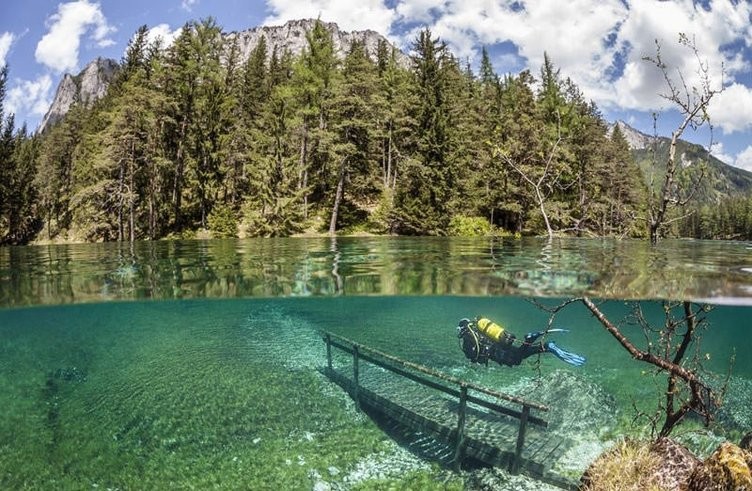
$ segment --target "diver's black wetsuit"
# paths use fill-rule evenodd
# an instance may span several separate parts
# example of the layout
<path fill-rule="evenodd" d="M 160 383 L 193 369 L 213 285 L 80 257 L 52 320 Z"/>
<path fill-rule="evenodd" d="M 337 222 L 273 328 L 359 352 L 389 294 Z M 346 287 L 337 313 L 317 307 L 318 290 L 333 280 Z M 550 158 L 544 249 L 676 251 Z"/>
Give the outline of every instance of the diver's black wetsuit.
<path fill-rule="evenodd" d="M 459 330 L 458 336 L 461 340 L 461 346 L 465 356 L 473 362 L 487 365 L 490 359 L 502 365 L 511 366 L 520 365 L 525 358 L 545 352 L 546 348 L 544 344 L 535 340 L 542 334 L 536 333 L 527 335 L 521 345 L 515 346 L 514 343 L 516 338 L 512 335 L 506 335 L 498 342 L 494 342 L 469 324 L 468 326 Z"/>
<path fill-rule="evenodd" d="M 565 362 L 574 366 L 581 366 L 586 362 L 585 357 L 563 350 L 551 341 L 544 342 L 537 340 L 548 332 L 567 332 L 563 329 L 550 329 L 546 331 L 532 332 L 525 335 L 521 344 L 515 345 L 516 337 L 487 319 L 477 319 L 473 321 L 466 319 L 462 319 L 457 327 L 462 349 L 466 357 L 473 362 L 487 365 L 489 359 L 506 366 L 519 366 L 523 360 L 531 356 L 542 353 L 550 353 Z M 495 330 L 493 339 L 485 334 L 489 325 Z"/>

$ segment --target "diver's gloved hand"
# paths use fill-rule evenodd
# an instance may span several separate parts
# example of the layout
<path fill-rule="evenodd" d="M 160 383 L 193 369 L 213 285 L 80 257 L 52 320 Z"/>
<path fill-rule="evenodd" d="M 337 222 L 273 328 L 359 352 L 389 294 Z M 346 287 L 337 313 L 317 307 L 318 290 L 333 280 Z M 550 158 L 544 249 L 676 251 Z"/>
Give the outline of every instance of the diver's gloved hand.
<path fill-rule="evenodd" d="M 551 333 L 559 333 L 557 332 L 566 333 L 570 331 L 567 329 L 554 328 L 552 329 L 548 329 L 544 331 L 533 332 L 526 334 L 524 338 L 526 343 L 531 343 L 535 341 L 540 337 L 546 334 Z"/>
<path fill-rule="evenodd" d="M 547 351 L 551 352 L 553 354 L 558 358 L 563 361 L 574 366 L 581 366 L 585 364 L 586 360 L 585 358 L 579 355 L 567 351 L 562 349 L 556 345 L 552 342 L 547 342 L 545 346 Z"/>

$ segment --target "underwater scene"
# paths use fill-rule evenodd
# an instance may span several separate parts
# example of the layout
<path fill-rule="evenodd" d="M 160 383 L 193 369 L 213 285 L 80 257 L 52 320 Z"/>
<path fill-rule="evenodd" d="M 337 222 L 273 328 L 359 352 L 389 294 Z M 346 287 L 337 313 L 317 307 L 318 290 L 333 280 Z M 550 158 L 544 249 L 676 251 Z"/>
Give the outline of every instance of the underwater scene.
<path fill-rule="evenodd" d="M 587 295 L 640 346 L 652 342 L 638 321 L 658 326 L 665 322 L 664 300 L 693 300 L 704 306 L 702 331 L 691 350 L 702 362 L 702 373 L 724 397 L 709 428 L 690 415 L 671 435 L 702 459 L 725 440 L 736 442 L 752 428 L 752 368 L 750 326 L 752 259 L 749 244 L 667 241 L 659 253 L 639 242 L 569 240 L 552 244 L 541 240 L 369 239 L 285 239 L 189 242 L 122 245 L 38 246 L 0 249 L 0 488 L 5 489 L 508 489 L 559 489 L 553 484 L 479 465 L 451 466 L 441 444 L 412 429 L 400 427 L 357 405 L 349 394 L 327 376 L 326 332 L 459 380 L 547 406 L 545 438 L 566 442 L 549 464 L 552 473 L 575 483 L 594 459 L 625 436 L 644 437 L 651 431 L 643 416 L 654 413 L 666 388 L 666 376 L 633 359 L 582 303 L 574 302 L 553 314 L 549 311 L 571 298 Z M 579 367 L 547 353 L 529 357 L 518 366 L 470 363 L 461 349 L 456 327 L 462 318 L 488 317 L 518 336 L 552 327 L 545 339 L 587 360 Z M 333 365 L 351 371 L 351 355 L 335 352 Z"/>

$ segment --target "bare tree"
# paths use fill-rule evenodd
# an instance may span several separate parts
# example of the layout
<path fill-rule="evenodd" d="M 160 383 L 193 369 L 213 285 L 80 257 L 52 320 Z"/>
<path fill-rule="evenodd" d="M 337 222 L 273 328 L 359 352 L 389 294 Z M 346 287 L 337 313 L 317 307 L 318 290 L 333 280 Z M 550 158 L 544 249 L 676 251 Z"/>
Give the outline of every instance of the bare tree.
<path fill-rule="evenodd" d="M 690 414 L 697 415 L 707 426 L 711 423 L 721 404 L 730 376 L 730 368 L 723 383 L 720 375 L 712 375 L 702 369 L 704 357 L 700 349 L 702 334 L 707 325 L 706 314 L 712 309 L 707 305 L 700 305 L 687 301 L 662 301 L 664 317 L 663 325 L 652 324 L 644 313 L 640 302 L 633 302 L 631 314 L 625 318 L 621 326 L 610 321 L 598 305 L 588 297 L 568 299 L 552 307 L 534 299 L 530 300 L 537 308 L 550 314 L 546 329 L 551 328 L 558 314 L 573 303 L 582 303 L 634 359 L 653 366 L 657 377 L 665 376 L 665 388 L 654 413 L 649 414 L 638 408 L 635 419 L 647 418 L 653 433 L 659 437 L 667 436 Z M 637 327 L 637 331 L 626 329 L 630 327 Z M 641 342 L 635 341 L 637 337 L 643 338 Z"/>
<path fill-rule="evenodd" d="M 521 164 L 504 152 L 499 152 L 500 158 L 510 167 L 532 188 L 536 202 L 538 206 L 545 224 L 548 238 L 553 239 L 553 230 L 546 210 L 545 203 L 548 197 L 553 193 L 557 186 L 561 175 L 561 169 L 557 170 L 555 158 L 558 148 L 562 141 L 560 127 L 557 130 L 558 135 L 544 163 L 543 168 L 539 175 L 535 176 L 534 170 L 537 166 L 528 170 L 524 169 Z"/>
<path fill-rule="evenodd" d="M 718 87 L 714 88 L 707 61 L 702 61 L 694 40 L 689 38 L 684 34 L 679 34 L 679 43 L 692 51 L 697 62 L 698 84 L 689 86 L 680 68 L 676 70 L 677 81 L 672 77 L 668 66 L 662 58 L 660 42 L 656 40 L 656 57 L 644 57 L 643 59 L 653 64 L 662 72 L 667 92 L 659 95 L 671 103 L 680 113 L 682 120 L 672 133 L 661 190 L 657 193 L 651 182 L 648 200 L 648 224 L 650 241 L 655 245 L 663 227 L 672 221 L 667 219 L 667 212 L 673 207 L 683 207 L 691 198 L 703 179 L 703 171 L 693 184 L 686 190 L 679 189 L 675 181 L 677 168 L 676 155 L 677 142 L 688 127 L 695 130 L 707 124 L 712 128 L 707 110 L 711 100 L 717 94 L 723 91 L 723 79 Z"/>
<path fill-rule="evenodd" d="M 690 413 L 697 415 L 708 425 L 714 418 L 714 414 L 720 406 L 722 397 L 725 390 L 725 383 L 719 390 L 715 390 L 707 379 L 702 378 L 702 357 L 699 347 L 701 333 L 707 322 L 705 315 L 710 309 L 708 305 L 698 305 L 688 301 L 675 302 L 663 301 L 664 325 L 660 327 L 652 326 L 647 320 L 639 303 L 634 303 L 631 321 L 641 327 L 641 333 L 645 340 L 645 348 L 641 349 L 624 334 L 620 327 L 612 323 L 590 298 L 585 297 L 580 300 L 593 314 L 602 325 L 624 348 L 635 359 L 655 366 L 658 373 L 665 373 L 667 377 L 665 396 L 651 422 L 654 433 L 661 418 L 663 421 L 658 436 L 668 436 L 677 425 Z"/>

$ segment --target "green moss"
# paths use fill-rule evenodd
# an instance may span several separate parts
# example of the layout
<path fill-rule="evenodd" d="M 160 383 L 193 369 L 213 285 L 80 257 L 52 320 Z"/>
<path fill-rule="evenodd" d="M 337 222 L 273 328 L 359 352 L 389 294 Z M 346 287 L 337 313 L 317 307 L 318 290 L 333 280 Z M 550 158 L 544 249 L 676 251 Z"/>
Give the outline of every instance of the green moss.
<path fill-rule="evenodd" d="M 364 481 L 355 485 L 350 488 L 354 491 L 394 491 L 409 490 L 413 491 L 441 489 L 445 491 L 462 490 L 466 488 L 464 482 L 458 475 L 450 474 L 435 467 L 428 470 L 420 470 L 412 471 L 397 479 L 376 479 Z"/>

